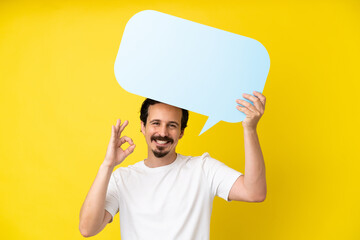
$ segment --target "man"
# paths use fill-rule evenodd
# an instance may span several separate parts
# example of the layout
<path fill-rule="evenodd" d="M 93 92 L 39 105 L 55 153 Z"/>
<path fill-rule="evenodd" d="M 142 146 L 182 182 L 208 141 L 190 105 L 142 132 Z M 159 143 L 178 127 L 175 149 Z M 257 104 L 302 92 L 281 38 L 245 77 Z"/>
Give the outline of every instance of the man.
<path fill-rule="evenodd" d="M 238 110 L 247 115 L 242 123 L 244 130 L 245 158 L 245 175 L 234 170 L 219 161 L 212 158 L 206 153 L 198 157 L 184 156 L 176 153 L 177 144 L 184 134 L 184 130 L 187 124 L 188 111 L 149 99 L 144 100 L 141 110 L 141 131 L 144 135 L 148 146 L 148 155 L 146 159 L 128 167 L 121 167 L 113 172 L 114 167 L 122 163 L 128 155 L 134 151 L 135 145 L 129 136 L 120 137 L 128 122 L 121 123 L 119 119 L 113 128 L 105 159 L 101 166 L 81 209 L 79 229 L 82 235 L 86 237 L 97 235 L 113 218 L 116 213 L 120 211 L 121 238 L 126 239 L 209 239 L 210 225 L 210 220 L 213 198 L 218 196 L 228 201 L 235 201 L 258 202 L 264 201 L 266 194 L 265 166 L 256 130 L 257 124 L 264 112 L 266 99 L 260 92 L 253 92 L 254 96 L 243 93 L 243 97 L 251 101 L 253 105 L 244 100 L 236 99 Z M 120 147 L 126 141 L 131 145 L 125 150 Z"/>

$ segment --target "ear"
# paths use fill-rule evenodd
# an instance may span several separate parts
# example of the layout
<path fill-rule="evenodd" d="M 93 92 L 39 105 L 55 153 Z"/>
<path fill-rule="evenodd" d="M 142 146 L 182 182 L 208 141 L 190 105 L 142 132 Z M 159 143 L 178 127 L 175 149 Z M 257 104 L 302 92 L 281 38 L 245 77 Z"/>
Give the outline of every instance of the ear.
<path fill-rule="evenodd" d="M 181 130 L 181 132 L 179 138 L 180 140 L 182 138 L 184 134 L 184 130 Z"/>
<path fill-rule="evenodd" d="M 143 134 L 144 136 L 145 134 L 145 126 L 143 121 L 141 121 L 141 131 Z"/>

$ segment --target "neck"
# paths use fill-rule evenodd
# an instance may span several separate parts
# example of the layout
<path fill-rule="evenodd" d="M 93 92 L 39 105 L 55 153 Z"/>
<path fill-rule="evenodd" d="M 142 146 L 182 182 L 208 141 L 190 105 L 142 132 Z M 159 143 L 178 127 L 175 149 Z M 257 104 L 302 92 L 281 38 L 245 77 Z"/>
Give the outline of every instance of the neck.
<path fill-rule="evenodd" d="M 172 163 L 176 160 L 177 156 L 176 151 L 168 153 L 167 155 L 161 158 L 157 158 L 149 148 L 148 157 L 148 158 L 144 160 L 144 164 L 148 167 L 153 168 L 159 167 L 171 164 Z"/>

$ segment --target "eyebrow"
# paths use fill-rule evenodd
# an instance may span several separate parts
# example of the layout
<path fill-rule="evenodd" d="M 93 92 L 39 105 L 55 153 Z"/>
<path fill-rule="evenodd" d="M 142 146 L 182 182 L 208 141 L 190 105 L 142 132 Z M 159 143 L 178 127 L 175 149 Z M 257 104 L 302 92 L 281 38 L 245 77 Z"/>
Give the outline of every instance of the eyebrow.
<path fill-rule="evenodd" d="M 178 127 L 179 125 L 180 124 L 174 121 L 170 121 L 170 123 L 176 124 Z"/>
<path fill-rule="evenodd" d="M 171 121 L 168 123 L 172 124 L 170 123 L 175 124 L 178 126 L 179 126 L 179 123 L 175 121 Z M 159 121 L 162 121 L 159 119 L 154 119 L 149 122 L 151 123 Z"/>

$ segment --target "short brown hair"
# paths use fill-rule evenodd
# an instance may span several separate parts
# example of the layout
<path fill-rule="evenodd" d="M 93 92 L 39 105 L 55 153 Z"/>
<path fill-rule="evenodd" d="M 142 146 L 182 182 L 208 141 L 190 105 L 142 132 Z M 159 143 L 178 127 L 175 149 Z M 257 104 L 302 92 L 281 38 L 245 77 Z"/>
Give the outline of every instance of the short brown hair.
<path fill-rule="evenodd" d="M 150 105 L 154 105 L 162 102 L 157 101 L 149 98 L 147 98 L 142 104 L 140 112 L 140 119 L 144 124 L 145 127 L 146 125 L 148 114 L 148 109 Z M 181 125 L 181 130 L 183 131 L 187 126 L 187 125 L 189 114 L 188 110 L 184 109 L 181 108 L 182 112 Z"/>

